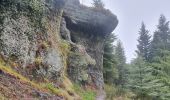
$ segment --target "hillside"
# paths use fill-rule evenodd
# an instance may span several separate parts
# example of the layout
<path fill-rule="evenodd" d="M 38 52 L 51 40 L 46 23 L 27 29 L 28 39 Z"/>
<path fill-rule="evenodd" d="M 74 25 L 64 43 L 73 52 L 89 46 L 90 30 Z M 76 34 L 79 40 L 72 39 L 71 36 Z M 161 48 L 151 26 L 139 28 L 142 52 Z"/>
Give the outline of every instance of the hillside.
<path fill-rule="evenodd" d="M 105 37 L 111 33 L 114 30 L 118 23 L 117 17 L 108 10 L 104 9 L 97 9 L 93 7 L 87 7 L 79 3 L 79 0 L 1 0 L 0 3 L 0 73 L 0 99 L 12 99 L 16 100 L 21 99 L 29 99 L 72 100 L 91 100 L 95 99 L 96 91 L 103 91 L 104 84 L 103 73 L 103 61 L 104 43 Z M 86 85 L 82 90 L 84 82 Z"/>

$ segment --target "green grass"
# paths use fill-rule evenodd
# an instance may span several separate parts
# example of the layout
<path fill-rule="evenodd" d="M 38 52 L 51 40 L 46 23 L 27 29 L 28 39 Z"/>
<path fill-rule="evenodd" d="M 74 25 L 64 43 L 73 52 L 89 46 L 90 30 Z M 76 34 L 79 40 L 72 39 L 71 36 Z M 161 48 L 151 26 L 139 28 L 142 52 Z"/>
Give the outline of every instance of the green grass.
<path fill-rule="evenodd" d="M 60 90 L 54 87 L 55 86 L 51 83 L 46 83 L 48 84 L 41 85 L 46 88 L 50 91 L 55 94 L 59 94 L 60 92 Z"/>
<path fill-rule="evenodd" d="M 82 100 L 95 100 L 96 94 L 95 92 L 89 89 L 85 90 L 80 87 L 79 85 L 75 84 L 74 85 L 74 89 L 77 93 L 78 94 L 81 96 Z"/>
<path fill-rule="evenodd" d="M 45 92 L 49 92 L 54 94 L 60 96 L 64 97 L 68 99 L 69 98 L 71 98 L 67 92 L 68 91 L 64 91 L 66 90 L 56 88 L 53 83 L 40 83 L 42 84 L 31 81 L 27 78 L 13 70 L 12 68 L 8 66 L 4 66 L 5 63 L 3 62 L 1 58 L 0 59 L 0 70 L 2 70 L 2 71 L 15 77 L 21 81 L 21 82 L 26 83 L 39 90 Z M 3 99 L 0 94 L 1 99 L 0 97 L 0 100 L 2 99 L 3 100 Z"/>

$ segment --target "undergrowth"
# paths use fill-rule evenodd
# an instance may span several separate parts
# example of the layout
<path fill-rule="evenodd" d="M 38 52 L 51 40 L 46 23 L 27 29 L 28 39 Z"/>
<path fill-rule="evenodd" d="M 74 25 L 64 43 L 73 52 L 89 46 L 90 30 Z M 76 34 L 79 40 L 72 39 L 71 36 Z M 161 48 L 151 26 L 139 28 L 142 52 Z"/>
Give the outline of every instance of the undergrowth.
<path fill-rule="evenodd" d="M 91 90 L 92 89 L 87 89 L 85 90 L 78 85 L 79 84 L 74 84 L 74 89 L 77 93 L 78 94 L 82 97 L 82 100 L 95 100 L 96 95 L 95 91 Z"/>
<path fill-rule="evenodd" d="M 119 87 L 117 87 L 113 85 L 111 85 L 105 84 L 106 99 L 107 100 L 133 100 L 131 98 L 134 94 L 131 92 L 126 90 Z"/>

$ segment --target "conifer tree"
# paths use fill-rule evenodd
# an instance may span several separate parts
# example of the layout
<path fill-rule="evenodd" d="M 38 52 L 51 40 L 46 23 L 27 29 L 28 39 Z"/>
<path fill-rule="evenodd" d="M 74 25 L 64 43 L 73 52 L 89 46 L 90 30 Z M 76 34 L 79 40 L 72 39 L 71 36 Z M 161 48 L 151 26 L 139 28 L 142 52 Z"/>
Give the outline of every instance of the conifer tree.
<path fill-rule="evenodd" d="M 149 95 L 154 100 L 169 100 L 170 96 L 170 77 L 169 79 L 170 73 L 170 61 L 169 63 L 170 57 L 170 48 L 169 44 L 170 40 L 170 36 L 169 23 L 166 19 L 164 15 L 161 15 L 159 21 L 159 23 L 157 27 L 157 30 L 155 31 L 153 39 L 151 43 L 151 48 L 152 60 L 150 63 L 150 71 L 151 74 L 149 75 L 145 74 L 148 76 L 145 79 L 147 83 L 148 84 L 143 86 L 145 86 L 145 92 L 147 89 L 147 95 Z"/>
<path fill-rule="evenodd" d="M 113 84 L 114 79 L 118 78 L 117 77 L 117 75 L 116 62 L 114 52 L 114 46 L 113 44 L 116 39 L 115 35 L 114 34 L 110 34 L 110 35 L 106 37 L 104 45 L 104 49 L 103 64 L 103 74 L 105 83 L 112 84 Z"/>
<path fill-rule="evenodd" d="M 151 100 L 147 98 L 149 98 L 148 91 L 148 80 L 150 79 L 146 79 L 150 76 L 151 76 L 151 69 L 143 59 L 143 57 L 138 56 L 137 58 L 132 61 L 131 66 L 130 65 L 128 69 L 129 69 L 128 79 L 129 77 L 128 81 L 128 85 L 127 86 L 137 95 L 135 100 Z"/>
<path fill-rule="evenodd" d="M 137 46 L 138 50 L 136 51 L 138 55 L 139 56 L 144 57 L 142 58 L 146 61 L 149 61 L 150 49 L 150 42 L 151 36 L 149 35 L 149 31 L 147 30 L 146 29 L 145 25 L 142 21 L 141 27 L 139 32 L 138 45 Z"/>
<path fill-rule="evenodd" d="M 149 92 L 148 94 L 152 97 L 153 97 L 154 100 L 169 100 L 170 98 L 170 76 L 169 78 L 170 74 L 170 52 L 168 51 L 166 51 L 166 55 L 163 56 L 165 57 L 154 57 L 157 58 L 152 64 L 151 62 L 152 70 L 152 74 L 147 78 L 148 80 L 148 88 Z"/>
<path fill-rule="evenodd" d="M 151 54 L 151 58 L 154 59 L 154 57 L 158 56 L 162 57 L 160 56 L 164 56 L 163 52 L 161 51 L 166 50 L 170 51 L 170 32 L 169 25 L 169 21 L 167 21 L 164 15 L 161 15 L 159 19 L 159 24 L 157 25 L 157 29 L 154 34 L 153 39 L 151 43 L 151 52 L 152 50 Z"/>
<path fill-rule="evenodd" d="M 161 15 L 159 19 L 159 24 L 157 25 L 157 29 L 154 33 L 153 38 L 150 45 L 150 35 L 149 37 L 148 32 L 145 28 L 145 26 L 143 23 L 139 32 L 140 36 L 138 40 L 139 43 L 137 47 L 138 49 L 137 54 L 138 52 L 138 55 L 136 59 L 129 65 L 128 70 L 128 85 L 130 89 L 131 90 L 137 95 L 135 100 L 169 100 L 170 98 L 170 51 L 170 34 L 169 23 L 166 19 L 164 15 Z M 145 50 L 146 47 L 150 47 L 150 52 L 148 53 L 148 50 Z M 150 56 L 151 58 L 152 59 L 148 62 L 146 58 Z M 149 56 L 145 56 L 146 54 L 149 54 Z"/>
<path fill-rule="evenodd" d="M 116 60 L 117 64 L 118 74 L 118 78 L 117 85 L 121 85 L 119 86 L 124 87 L 126 82 L 126 67 L 125 69 L 126 63 L 126 59 L 124 51 L 124 49 L 120 40 L 119 40 L 116 47 L 115 51 L 115 55 L 117 62 Z"/>

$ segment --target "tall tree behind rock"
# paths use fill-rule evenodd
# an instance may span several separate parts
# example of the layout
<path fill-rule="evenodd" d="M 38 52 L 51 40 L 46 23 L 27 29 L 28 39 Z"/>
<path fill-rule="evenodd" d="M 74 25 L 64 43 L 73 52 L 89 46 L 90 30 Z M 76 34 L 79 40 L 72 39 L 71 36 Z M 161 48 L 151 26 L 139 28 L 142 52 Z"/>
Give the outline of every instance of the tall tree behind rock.
<path fill-rule="evenodd" d="M 150 43 L 151 35 L 150 37 L 149 32 L 146 28 L 145 24 L 142 22 L 141 27 L 139 32 L 138 45 L 137 46 L 138 50 L 136 51 L 138 55 L 139 56 L 144 57 L 142 58 L 146 61 L 149 61 L 150 49 Z"/>
<path fill-rule="evenodd" d="M 104 54 L 103 59 L 104 57 L 103 64 L 103 71 L 104 79 L 105 83 L 110 84 L 112 84 L 114 79 L 117 77 L 117 70 L 115 66 L 116 66 L 116 62 L 114 52 L 114 46 L 113 44 L 116 39 L 115 35 L 113 34 L 109 34 L 111 35 L 107 36 L 105 41 L 104 48 Z"/>
<path fill-rule="evenodd" d="M 151 49 L 152 53 L 151 51 L 152 56 L 151 54 L 152 59 L 157 56 L 163 56 L 165 55 L 161 52 L 164 50 L 166 50 L 170 51 L 170 32 L 169 25 L 169 21 L 167 21 L 164 15 L 161 15 L 159 19 L 159 24 L 157 26 L 157 31 L 155 31 L 152 42 L 151 43 Z"/>
<path fill-rule="evenodd" d="M 120 40 L 119 40 L 116 47 L 115 51 L 115 55 L 117 63 L 118 75 L 117 85 L 119 85 L 123 87 L 124 87 L 124 85 L 126 81 L 126 67 L 125 69 L 126 63 L 126 59 L 123 46 Z"/>

